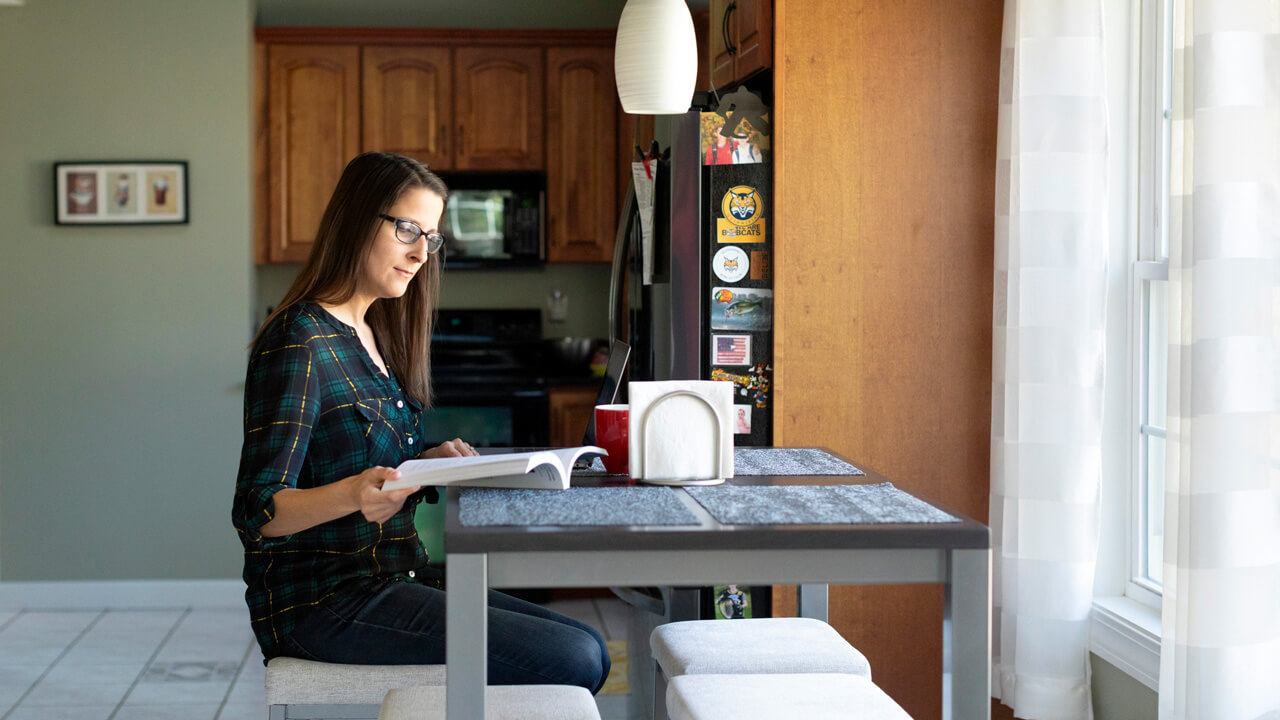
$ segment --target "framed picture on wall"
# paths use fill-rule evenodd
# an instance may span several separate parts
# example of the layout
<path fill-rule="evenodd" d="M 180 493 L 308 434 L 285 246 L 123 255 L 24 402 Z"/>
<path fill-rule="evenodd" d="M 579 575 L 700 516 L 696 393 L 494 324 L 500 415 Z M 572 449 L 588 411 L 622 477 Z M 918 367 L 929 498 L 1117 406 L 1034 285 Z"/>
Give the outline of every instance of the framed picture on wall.
<path fill-rule="evenodd" d="M 185 224 L 189 222 L 189 204 L 187 187 L 187 161 L 87 161 L 83 162 L 55 162 L 54 167 L 55 191 L 55 223 L 61 225 L 158 224 Z"/>

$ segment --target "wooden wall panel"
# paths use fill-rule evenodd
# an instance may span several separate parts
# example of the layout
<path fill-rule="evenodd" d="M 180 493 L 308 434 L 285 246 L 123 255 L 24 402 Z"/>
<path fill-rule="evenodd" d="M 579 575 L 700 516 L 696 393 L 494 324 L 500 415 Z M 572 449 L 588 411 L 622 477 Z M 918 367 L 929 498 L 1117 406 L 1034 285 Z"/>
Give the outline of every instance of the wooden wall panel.
<path fill-rule="evenodd" d="M 989 484 L 991 329 L 995 147 L 1002 6 L 1000 0 L 777 0 L 775 14 L 775 277 L 776 445 L 825 445 L 967 515 L 986 521 Z M 941 717 L 941 588 L 936 586 L 833 588 L 830 622 L 870 658 L 877 682 L 915 718 Z M 779 591 L 776 605 L 784 612 L 795 605 L 790 592 Z"/>

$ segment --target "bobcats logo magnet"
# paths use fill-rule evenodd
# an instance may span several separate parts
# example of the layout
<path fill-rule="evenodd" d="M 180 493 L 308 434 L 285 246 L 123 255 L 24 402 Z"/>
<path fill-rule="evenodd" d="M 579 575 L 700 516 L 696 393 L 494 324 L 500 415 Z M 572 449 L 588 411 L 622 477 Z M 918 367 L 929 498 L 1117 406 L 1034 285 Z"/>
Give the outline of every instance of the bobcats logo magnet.
<path fill-rule="evenodd" d="M 722 216 L 735 226 L 743 227 L 755 224 L 762 214 L 763 206 L 763 201 L 759 192 L 751 186 L 740 185 L 729 188 L 722 200 Z"/>

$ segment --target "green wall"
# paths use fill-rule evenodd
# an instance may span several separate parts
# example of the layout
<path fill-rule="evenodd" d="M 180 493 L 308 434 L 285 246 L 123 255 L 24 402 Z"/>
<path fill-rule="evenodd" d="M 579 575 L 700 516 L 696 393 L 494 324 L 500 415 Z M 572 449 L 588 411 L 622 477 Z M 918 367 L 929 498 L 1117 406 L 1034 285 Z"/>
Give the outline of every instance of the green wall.
<path fill-rule="evenodd" d="M 1096 655 L 1091 654 L 1091 690 L 1095 720 L 1156 720 L 1158 716 L 1158 694 L 1139 681 Z"/>
<path fill-rule="evenodd" d="M 252 0 L 194 3 L 165 0 L 35 1 L 0 11 L 0 157 L 4 178 L 0 201 L 0 559 L 0 577 L 5 581 L 238 577 L 242 563 L 238 545 L 228 517 L 240 443 L 241 388 L 251 315 L 250 91 Z M 52 224 L 52 162 L 88 159 L 186 159 L 189 163 L 191 223 L 177 226 L 65 227 Z"/>
<path fill-rule="evenodd" d="M 556 264 L 533 269 L 513 270 L 468 270 L 446 271 L 442 280 L 440 302 L 441 307 L 453 309 L 526 308 L 541 309 L 544 315 L 543 332 L 546 337 L 570 336 L 604 338 L 608 335 L 607 301 L 610 282 L 610 266 L 601 264 Z M 260 266 L 256 269 L 257 293 L 254 311 L 258 320 L 265 319 L 267 307 L 273 307 L 282 297 L 298 271 L 299 265 Z M 563 323 L 548 322 L 546 314 L 548 297 L 555 288 L 561 290 L 568 297 L 567 316 Z"/>

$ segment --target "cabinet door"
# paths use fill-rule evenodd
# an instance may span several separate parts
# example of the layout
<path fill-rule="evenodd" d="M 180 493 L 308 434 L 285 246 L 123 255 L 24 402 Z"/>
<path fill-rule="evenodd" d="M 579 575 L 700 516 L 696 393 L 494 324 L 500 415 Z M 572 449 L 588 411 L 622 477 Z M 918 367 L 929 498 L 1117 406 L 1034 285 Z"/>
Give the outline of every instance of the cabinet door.
<path fill-rule="evenodd" d="M 736 46 L 734 76 L 734 80 L 740 80 L 762 69 L 772 67 L 772 0 L 735 0 L 738 8 L 730 22 L 736 24 L 736 34 L 732 36 Z"/>
<path fill-rule="evenodd" d="M 584 387 L 553 387 L 549 393 L 550 419 L 550 443 L 552 447 L 570 447 L 580 445 L 590 417 L 594 409 L 594 404 L 598 388 Z"/>
<path fill-rule="evenodd" d="M 466 47 L 455 50 L 456 144 L 454 167 L 460 170 L 542 169 L 544 160 L 543 143 L 543 49 L 534 47 Z"/>
<path fill-rule="evenodd" d="M 438 169 L 450 169 L 452 149 L 451 136 L 453 91 L 449 49 L 435 47 L 367 46 L 362 49 L 363 150 L 394 152 L 409 156 Z"/>
<path fill-rule="evenodd" d="M 267 90 L 268 81 L 267 66 L 267 46 L 261 42 L 255 42 L 254 55 L 254 140 L 253 174 L 254 258 L 255 265 L 269 262 L 269 189 L 270 185 L 267 167 L 268 137 L 269 128 Z"/>
<path fill-rule="evenodd" d="M 267 258 L 273 262 L 295 262 L 307 259 L 322 215 L 344 167 L 359 152 L 359 57 L 357 47 L 333 45 L 276 45 L 269 48 L 269 109 L 270 239 Z"/>
<path fill-rule="evenodd" d="M 710 0 L 708 53 L 710 81 L 713 88 L 722 88 L 733 82 L 736 78 L 734 71 L 734 56 L 729 52 L 733 42 L 733 26 L 737 12 L 737 3 L 733 0 Z"/>
<path fill-rule="evenodd" d="M 605 47 L 549 48 L 547 52 L 547 152 L 548 260 L 568 262 L 611 262 L 616 220 L 616 181 L 613 143 L 617 130 L 616 96 L 613 67 L 613 49 Z"/>

